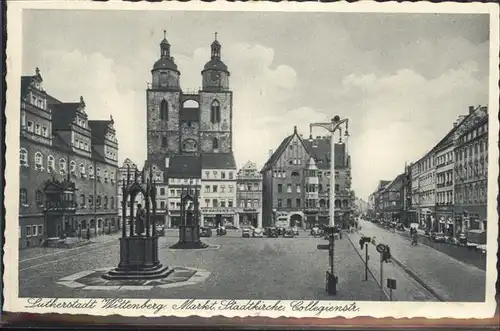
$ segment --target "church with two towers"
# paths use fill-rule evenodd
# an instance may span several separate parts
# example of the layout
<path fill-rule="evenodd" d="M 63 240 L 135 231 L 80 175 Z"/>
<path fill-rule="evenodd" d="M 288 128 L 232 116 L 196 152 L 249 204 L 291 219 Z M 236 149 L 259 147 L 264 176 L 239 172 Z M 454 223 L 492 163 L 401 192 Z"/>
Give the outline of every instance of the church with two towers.
<path fill-rule="evenodd" d="M 180 189 L 188 185 L 201 191 L 201 180 L 216 181 L 204 190 L 205 196 L 200 203 L 206 217 L 205 220 L 221 219 L 233 220 L 236 216 L 229 206 L 236 207 L 231 196 L 226 196 L 231 185 L 234 195 L 236 190 L 231 181 L 235 178 L 236 166 L 233 153 L 233 128 L 232 117 L 233 94 L 229 87 L 230 73 L 221 56 L 221 46 L 215 33 L 215 39 L 211 45 L 211 55 L 201 71 L 202 86 L 196 93 L 183 91 L 181 87 L 181 73 L 171 53 L 171 46 L 165 35 L 160 44 L 160 54 L 151 71 L 152 81 L 146 92 L 147 96 L 147 157 L 146 166 L 152 168 L 158 181 L 163 183 L 164 187 L 159 186 L 159 192 L 165 192 L 165 211 L 169 225 L 174 226 L 180 221 L 179 213 L 180 203 Z M 219 193 L 213 196 L 206 197 L 207 193 Z M 226 195 L 220 195 L 221 187 Z M 160 193 L 159 199 L 163 198 Z"/>

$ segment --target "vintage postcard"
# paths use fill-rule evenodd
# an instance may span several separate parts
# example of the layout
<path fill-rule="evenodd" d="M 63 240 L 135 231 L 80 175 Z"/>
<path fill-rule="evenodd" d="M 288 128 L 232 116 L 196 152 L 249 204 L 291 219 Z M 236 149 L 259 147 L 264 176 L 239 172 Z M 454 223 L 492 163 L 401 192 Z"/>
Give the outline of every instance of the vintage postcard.
<path fill-rule="evenodd" d="M 358 317 L 488 318 L 494 314 L 498 220 L 496 199 L 498 190 L 498 7 L 485 4 L 422 4 L 220 3 L 115 3 L 22 1 L 8 3 L 6 179 L 5 311 L 20 312 L 138 316 L 165 316 Z"/>

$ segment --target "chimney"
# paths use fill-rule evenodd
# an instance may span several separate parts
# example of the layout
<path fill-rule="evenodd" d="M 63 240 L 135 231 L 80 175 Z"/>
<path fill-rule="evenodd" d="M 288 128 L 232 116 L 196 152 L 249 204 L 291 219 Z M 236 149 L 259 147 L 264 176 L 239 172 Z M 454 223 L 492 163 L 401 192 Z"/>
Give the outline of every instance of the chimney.
<path fill-rule="evenodd" d="M 269 151 L 269 158 L 272 156 L 273 152 L 273 151 L 271 148 Z"/>
<path fill-rule="evenodd" d="M 469 114 L 472 114 L 474 111 L 475 107 L 473 106 L 469 106 Z"/>

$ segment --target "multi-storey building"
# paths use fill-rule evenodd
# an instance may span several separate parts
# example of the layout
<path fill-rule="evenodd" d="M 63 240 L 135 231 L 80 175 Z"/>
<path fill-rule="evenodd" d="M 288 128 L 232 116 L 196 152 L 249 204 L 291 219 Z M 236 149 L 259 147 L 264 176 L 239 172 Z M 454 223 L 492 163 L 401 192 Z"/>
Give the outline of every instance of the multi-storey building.
<path fill-rule="evenodd" d="M 247 226 L 262 227 L 262 176 L 258 170 L 256 164 L 250 161 L 249 161 L 237 172 L 236 183 L 237 192 L 236 195 L 236 201 L 238 216 L 237 221 L 238 219 L 239 226 Z"/>
<path fill-rule="evenodd" d="M 469 115 L 458 128 L 454 144 L 455 160 L 455 172 L 454 189 L 455 193 L 454 206 L 456 225 L 457 230 L 461 230 L 465 231 L 471 229 L 487 230 L 487 197 L 488 151 L 488 106 L 483 106 L 475 107 L 471 106 L 469 109 Z"/>
<path fill-rule="evenodd" d="M 329 212 L 330 163 L 331 159 L 330 137 L 320 137 L 304 139 L 299 135 L 295 126 L 293 134 L 285 138 L 266 163 L 261 171 L 263 175 L 263 220 L 264 226 L 269 226 L 279 222 L 306 227 L 316 223 L 328 224 Z M 351 189 L 351 170 L 350 160 L 345 143 L 336 143 L 335 148 L 334 163 L 335 169 L 335 224 L 346 224 L 351 216 L 354 198 L 354 193 Z M 310 196 L 314 195 L 313 201 L 317 197 L 317 205 L 306 202 L 306 193 Z M 311 179 L 311 173 L 317 174 L 317 182 Z M 317 192 L 306 192 L 312 190 L 312 184 Z"/>
<path fill-rule="evenodd" d="M 411 206 L 408 210 L 409 219 L 413 221 L 410 223 L 418 223 L 421 227 L 423 224 L 419 214 L 420 196 L 419 191 L 420 193 L 420 171 L 419 164 L 411 162 L 409 166 L 409 170 L 411 182 L 410 186 L 411 202 Z"/>
<path fill-rule="evenodd" d="M 415 162 L 418 168 L 418 190 L 417 194 L 419 195 L 418 199 L 419 203 L 416 207 L 417 213 L 419 215 L 420 223 L 429 228 L 433 228 L 435 224 L 435 160 L 433 151 L 431 150 L 425 154 L 422 158 Z"/>
<path fill-rule="evenodd" d="M 116 194 L 117 190 L 117 171 L 118 144 L 116 139 L 113 119 L 108 120 L 90 121 L 85 110 L 86 106 L 82 97 L 79 102 L 61 102 L 46 92 L 42 87 L 43 79 L 37 67 L 35 75 L 22 76 L 21 83 L 20 173 L 19 248 L 40 245 L 45 239 L 59 237 L 64 234 L 70 236 L 86 235 L 87 231 L 94 235 L 118 230 Z"/>
<path fill-rule="evenodd" d="M 416 215 L 413 211 L 412 196 L 412 189 L 411 164 L 409 165 L 405 164 L 405 171 L 404 173 L 402 193 L 403 194 L 402 199 L 403 207 L 402 205 L 401 217 L 400 219 L 405 226 L 409 226 L 412 223 L 417 223 L 418 221 Z"/>
<path fill-rule="evenodd" d="M 239 218 L 237 217 L 236 192 L 236 168 L 235 161 L 232 154 L 204 153 L 201 158 L 202 162 L 201 167 L 202 175 L 201 208 L 203 224 L 210 226 L 217 226 L 218 221 L 227 226 L 238 226 Z"/>
<path fill-rule="evenodd" d="M 404 202 L 403 193 L 405 173 L 399 175 L 392 181 L 383 188 L 381 192 L 381 199 L 383 207 L 383 218 L 385 221 L 398 222 L 401 220 L 401 216 Z"/>
<path fill-rule="evenodd" d="M 205 65 L 202 71 L 202 88 L 195 92 L 182 90 L 180 84 L 180 72 L 170 51 L 170 45 L 165 37 L 160 44 L 160 58 L 153 64 L 151 85 L 147 88 L 147 118 L 148 164 L 154 165 L 165 174 L 163 183 L 157 183 L 158 187 L 163 187 L 170 195 L 166 213 L 170 215 L 168 223 L 172 225 L 178 224 L 179 199 L 181 191 L 180 186 L 184 185 L 186 180 L 193 181 L 193 185 L 201 185 L 202 189 L 200 193 L 203 197 L 200 203 L 202 214 L 199 219 L 210 224 L 214 219 L 234 223 L 236 211 L 236 168 L 233 155 L 232 92 L 229 88 L 229 79 L 230 73 L 221 58 L 221 44 L 215 39 L 211 46 L 211 58 Z M 189 169 L 189 174 L 185 173 L 183 167 Z M 210 191 L 205 191 L 205 186 L 210 186 Z M 205 200 L 210 200 L 209 206 Z M 207 184 L 202 184 L 202 179 Z"/>
<path fill-rule="evenodd" d="M 135 163 L 128 158 L 126 158 L 123 163 L 118 169 L 119 174 L 118 178 L 117 193 L 117 202 L 118 214 L 121 221 L 122 215 L 123 187 L 127 182 L 127 177 L 130 181 L 141 180 L 140 176 L 137 176 L 140 170 Z M 136 198 L 135 203 L 144 206 L 144 201 L 143 197 L 140 193 Z M 130 208 L 130 203 L 128 200 L 126 208 Z M 135 206 L 133 210 L 138 210 Z"/>
<path fill-rule="evenodd" d="M 382 197 L 382 193 L 384 189 L 391 181 L 384 180 L 380 180 L 375 191 L 375 192 L 372 193 L 373 216 L 377 219 L 382 219 L 383 217 L 384 203 Z"/>

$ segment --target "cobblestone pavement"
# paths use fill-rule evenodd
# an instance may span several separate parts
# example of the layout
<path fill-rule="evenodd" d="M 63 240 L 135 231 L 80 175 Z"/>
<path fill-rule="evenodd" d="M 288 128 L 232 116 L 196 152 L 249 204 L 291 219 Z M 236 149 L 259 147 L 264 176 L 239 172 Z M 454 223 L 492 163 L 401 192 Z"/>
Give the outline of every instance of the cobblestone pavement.
<path fill-rule="evenodd" d="M 486 272 L 470 264 L 464 263 L 428 246 L 420 244 L 412 247 L 409 239 L 400 235 L 379 227 L 371 222 L 365 221 L 361 221 L 362 228 L 360 232 L 367 236 L 375 237 L 376 243 L 383 243 L 390 246 L 392 256 L 401 263 L 415 275 L 418 279 L 429 287 L 444 301 L 480 302 L 485 300 L 485 290 Z M 374 247 L 371 246 L 372 251 L 375 252 Z"/>
<path fill-rule="evenodd" d="M 325 291 L 325 273 L 328 268 L 328 251 L 316 249 L 318 244 L 327 244 L 326 240 L 319 238 L 312 238 L 305 232 L 294 238 L 241 238 L 241 231 L 228 231 L 228 236 L 203 238 L 203 242 L 220 247 L 215 250 L 169 250 L 168 247 L 176 242 L 178 237 L 176 230 L 168 230 L 166 236 L 161 238 L 159 245 L 160 260 L 164 265 L 203 269 L 210 273 L 205 282 L 173 288 L 157 288 L 141 291 L 135 290 L 103 291 L 78 289 L 56 284 L 60 279 L 82 271 L 116 266 L 119 259 L 119 247 L 118 240 L 100 242 L 68 251 L 28 258 L 20 263 L 20 296 L 55 297 L 104 297 L 153 298 L 274 299 L 292 300 L 307 299 L 334 300 L 368 300 L 373 301 L 388 300 L 380 294 L 379 281 L 371 277 L 364 282 L 364 263 L 347 237 L 336 241 L 335 250 L 335 272 L 339 278 L 338 291 L 337 296 L 329 296 Z M 405 281 L 411 285 L 404 285 L 402 276 L 398 276 L 398 286 L 404 286 L 407 290 L 398 290 L 395 299 L 409 301 L 428 300 L 410 280 Z"/>

